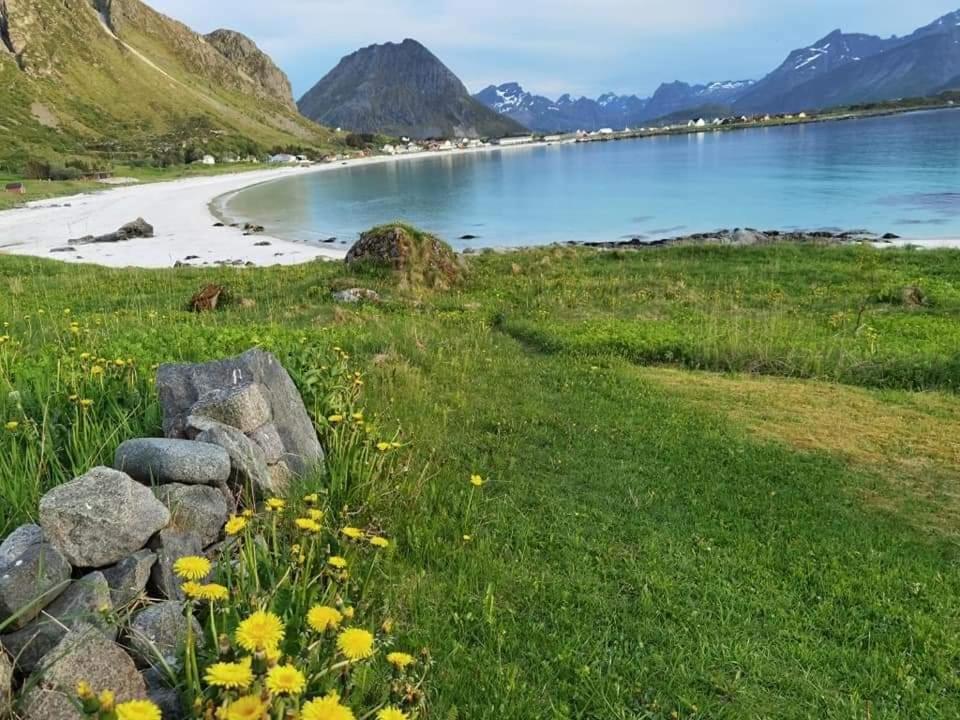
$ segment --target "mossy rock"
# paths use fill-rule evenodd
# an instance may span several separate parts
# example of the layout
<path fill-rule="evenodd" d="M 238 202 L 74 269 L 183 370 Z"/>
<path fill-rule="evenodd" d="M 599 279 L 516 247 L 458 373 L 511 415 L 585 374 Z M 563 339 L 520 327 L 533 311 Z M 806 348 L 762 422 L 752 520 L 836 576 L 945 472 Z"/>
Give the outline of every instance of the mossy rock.
<path fill-rule="evenodd" d="M 376 227 L 363 233 L 358 241 L 349 251 L 346 258 L 347 266 L 362 265 L 388 267 L 399 273 L 401 286 L 422 287 L 433 289 L 449 289 L 461 279 L 461 269 L 456 255 L 448 244 L 436 237 L 405 224 L 395 223 Z"/>

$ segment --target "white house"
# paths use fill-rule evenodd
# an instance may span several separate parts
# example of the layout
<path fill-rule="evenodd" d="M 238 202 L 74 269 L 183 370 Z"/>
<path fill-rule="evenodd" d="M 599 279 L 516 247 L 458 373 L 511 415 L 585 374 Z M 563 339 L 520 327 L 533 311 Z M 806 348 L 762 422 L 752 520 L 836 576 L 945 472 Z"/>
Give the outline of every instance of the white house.
<path fill-rule="evenodd" d="M 391 144 L 387 144 L 383 146 L 382 150 L 383 154 L 394 155 L 398 152 L 395 146 Z"/>
<path fill-rule="evenodd" d="M 524 135 L 526 136 L 521 136 L 501 138 L 494 142 L 501 146 L 511 146 L 532 143 L 534 139 L 532 135 Z"/>
<path fill-rule="evenodd" d="M 211 166 L 216 165 L 216 159 L 211 154 L 205 154 L 200 162 L 204 165 Z"/>
<path fill-rule="evenodd" d="M 294 164 L 298 162 L 297 157 L 289 154 L 281 154 L 270 156 L 268 160 L 269 164 Z"/>
<path fill-rule="evenodd" d="M 809 116 L 804 112 L 800 112 L 797 117 L 800 119 L 805 119 Z"/>

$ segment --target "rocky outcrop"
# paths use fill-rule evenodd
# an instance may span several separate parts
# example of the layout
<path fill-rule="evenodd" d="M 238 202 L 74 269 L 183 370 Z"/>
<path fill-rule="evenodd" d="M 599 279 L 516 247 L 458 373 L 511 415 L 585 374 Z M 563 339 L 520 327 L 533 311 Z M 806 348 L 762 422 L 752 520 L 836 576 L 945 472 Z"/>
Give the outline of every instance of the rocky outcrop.
<path fill-rule="evenodd" d="M 723 229 L 708 233 L 701 233 L 657 239 L 639 237 L 624 241 L 604 242 L 569 243 L 573 245 L 609 249 L 646 248 L 693 245 L 754 246 L 784 243 L 827 245 L 837 245 L 861 243 L 888 243 L 891 238 L 862 230 L 838 232 L 826 231 L 791 231 L 743 229 Z"/>
<path fill-rule="evenodd" d="M 350 265 L 364 263 L 389 266 L 401 274 L 401 285 L 418 286 L 440 289 L 452 286 L 462 275 L 455 255 L 449 245 L 434 236 L 406 225 L 396 224 L 377 227 L 362 234 L 358 242 L 352 246 L 346 257 L 346 263 Z"/>
<path fill-rule="evenodd" d="M 248 37 L 240 33 L 226 29 L 219 29 L 205 36 L 206 41 L 233 64 L 236 68 L 257 85 L 269 96 L 295 110 L 296 106 L 293 97 L 291 84 L 286 74 Z"/>

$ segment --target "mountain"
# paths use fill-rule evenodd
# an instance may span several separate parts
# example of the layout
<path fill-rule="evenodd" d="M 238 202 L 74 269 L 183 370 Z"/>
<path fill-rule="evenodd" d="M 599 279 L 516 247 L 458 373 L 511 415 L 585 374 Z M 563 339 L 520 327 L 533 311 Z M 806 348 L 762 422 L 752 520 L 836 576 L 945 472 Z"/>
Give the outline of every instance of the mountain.
<path fill-rule="evenodd" d="M 517 83 L 508 83 L 498 86 L 489 86 L 474 97 L 488 107 L 538 132 L 570 132 L 578 130 L 592 131 L 607 127 L 619 129 L 667 116 L 685 109 L 705 107 L 726 108 L 752 87 L 753 80 L 739 81 L 720 81 L 702 85 L 693 85 L 677 82 L 661 85 L 651 99 L 641 98 L 634 95 L 605 94 L 596 99 L 582 98 L 574 99 L 568 94 L 554 100 L 527 92 Z"/>
<path fill-rule="evenodd" d="M 0 164 L 14 169 L 32 158 L 62 161 L 77 157 L 111 160 L 154 160 L 161 154 L 172 163 L 191 146 L 239 154 L 273 146 L 324 147 L 338 142 L 333 134 L 299 115 L 272 62 L 258 52 L 252 42 L 238 34 L 216 34 L 211 41 L 137 0 L 0 0 L 0 135 Z"/>
<path fill-rule="evenodd" d="M 391 43 L 369 46 L 346 57 L 299 100 L 298 107 L 305 116 L 323 124 L 356 131 L 420 138 L 437 137 L 497 137 L 525 132 L 524 126 L 508 117 L 496 113 L 471 97 L 463 83 L 434 55 L 418 42 L 408 39 L 399 44 Z"/>
<path fill-rule="evenodd" d="M 606 127 L 623 128 L 630 118 L 641 116 L 647 101 L 635 96 L 622 96 L 610 93 L 601 96 L 595 100 L 584 98 L 574 99 L 568 94 L 554 100 L 527 92 L 517 83 L 508 83 L 498 86 L 490 86 L 476 95 L 476 99 L 491 109 L 508 117 L 537 132 L 570 132 L 578 130 L 594 130 Z"/>
<path fill-rule="evenodd" d="M 240 33 L 226 29 L 219 29 L 204 36 L 205 40 L 230 61 L 234 63 L 235 67 L 270 97 L 286 105 L 292 110 L 296 110 L 291 84 L 286 74 L 278 68 L 269 56 L 259 49 L 251 39 Z"/>
<path fill-rule="evenodd" d="M 869 35 L 847 34 L 837 30 L 809 47 L 793 51 L 781 66 L 767 76 L 734 105 L 737 112 L 786 112 L 934 94 L 948 87 L 960 70 L 960 10 L 944 16 L 904 37 L 881 38 Z"/>

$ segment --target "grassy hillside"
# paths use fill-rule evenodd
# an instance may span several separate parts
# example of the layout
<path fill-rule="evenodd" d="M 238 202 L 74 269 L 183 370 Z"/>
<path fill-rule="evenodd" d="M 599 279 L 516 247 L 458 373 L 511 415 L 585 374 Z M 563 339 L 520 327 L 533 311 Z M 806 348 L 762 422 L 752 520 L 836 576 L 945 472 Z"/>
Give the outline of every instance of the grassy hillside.
<path fill-rule="evenodd" d="M 136 160 L 159 161 L 177 156 L 186 146 L 240 154 L 274 146 L 331 147 L 342 143 L 333 133 L 300 116 L 291 106 L 276 99 L 239 70 L 197 34 L 136 0 L 114 0 L 102 18 L 88 0 L 24 0 L 8 4 L 11 42 L 20 53 L 15 56 L 0 47 L 0 127 L 9 141 L 0 148 L 0 163 L 10 171 L 32 157 L 64 160 L 76 156 L 115 162 Z"/>
<path fill-rule="evenodd" d="M 111 456 L 125 437 L 159 432 L 160 415 L 152 380 L 157 362 L 207 359 L 261 345 L 278 353 L 293 371 L 311 407 L 323 407 L 322 379 L 340 347 L 365 384 L 366 423 L 389 436 L 399 428 L 406 448 L 396 485 L 373 487 L 372 502 L 355 524 L 381 528 L 397 541 L 397 552 L 379 571 L 392 599 L 377 610 L 396 618 L 404 644 L 430 648 L 429 718 L 636 720 L 640 718 L 947 718 L 960 716 L 957 522 L 960 414 L 956 404 L 960 255 L 950 252 L 875 251 L 857 248 L 680 248 L 618 254 L 555 249 L 471 258 L 465 284 L 441 294 L 399 289 L 391 275 L 372 269 L 353 277 L 339 263 L 250 270 L 119 271 L 0 256 L 0 417 L 19 425 L 0 434 L 0 526 L 7 528 L 33 516 L 41 490 Z M 232 301 L 219 313 L 199 317 L 184 311 L 189 295 L 208 280 L 226 284 Z M 329 291 L 360 285 L 383 293 L 383 305 L 335 306 Z M 928 300 L 919 307 L 902 301 L 904 286 L 919 286 Z M 474 472 L 487 479 L 482 489 L 469 484 Z"/>

